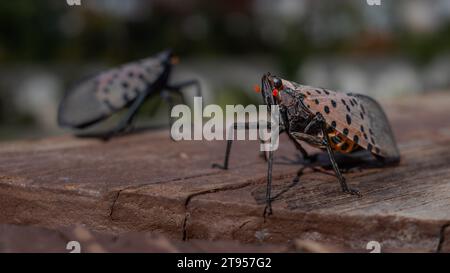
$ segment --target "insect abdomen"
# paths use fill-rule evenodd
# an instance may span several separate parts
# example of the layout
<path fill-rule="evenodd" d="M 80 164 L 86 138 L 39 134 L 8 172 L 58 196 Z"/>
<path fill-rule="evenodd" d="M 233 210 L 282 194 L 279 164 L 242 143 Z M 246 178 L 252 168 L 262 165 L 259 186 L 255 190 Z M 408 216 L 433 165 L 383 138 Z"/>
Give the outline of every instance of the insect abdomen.
<path fill-rule="evenodd" d="M 330 141 L 330 144 L 333 150 L 343 153 L 350 153 L 357 149 L 359 146 L 354 142 L 349 139 L 335 130 L 334 130 L 327 134 L 329 135 L 328 136 Z"/>

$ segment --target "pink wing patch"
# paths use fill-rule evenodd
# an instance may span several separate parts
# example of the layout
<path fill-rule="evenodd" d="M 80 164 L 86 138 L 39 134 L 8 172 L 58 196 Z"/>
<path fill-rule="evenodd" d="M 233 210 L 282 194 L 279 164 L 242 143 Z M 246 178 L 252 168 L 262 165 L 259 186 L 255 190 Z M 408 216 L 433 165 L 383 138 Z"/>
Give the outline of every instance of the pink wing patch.
<path fill-rule="evenodd" d="M 147 85 L 157 80 L 157 79 L 161 74 L 164 68 L 159 61 L 150 58 L 142 61 L 127 64 L 119 68 L 109 70 L 99 75 L 96 79 L 98 83 L 96 91 L 96 97 L 101 101 L 108 105 L 109 108 L 118 109 L 122 108 L 129 102 L 135 99 L 140 93 L 145 91 Z"/>

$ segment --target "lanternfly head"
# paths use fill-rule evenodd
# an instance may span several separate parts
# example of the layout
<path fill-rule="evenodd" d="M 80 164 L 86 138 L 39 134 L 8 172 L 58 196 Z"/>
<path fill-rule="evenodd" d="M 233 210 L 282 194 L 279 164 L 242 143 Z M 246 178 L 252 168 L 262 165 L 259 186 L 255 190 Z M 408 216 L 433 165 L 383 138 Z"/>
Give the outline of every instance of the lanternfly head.
<path fill-rule="evenodd" d="M 282 80 L 275 76 L 272 76 L 272 95 L 275 99 L 276 102 L 279 97 L 280 92 L 283 88 Z"/>

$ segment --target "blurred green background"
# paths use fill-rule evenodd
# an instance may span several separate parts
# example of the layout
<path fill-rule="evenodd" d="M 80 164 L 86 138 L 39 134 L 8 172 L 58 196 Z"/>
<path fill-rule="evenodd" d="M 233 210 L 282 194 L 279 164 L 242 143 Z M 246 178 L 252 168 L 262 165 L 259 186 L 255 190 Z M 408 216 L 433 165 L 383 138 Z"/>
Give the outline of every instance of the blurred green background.
<path fill-rule="evenodd" d="M 218 1 L 170 0 L 153 1 L 137 0 L 81 0 L 81 6 L 70 6 L 63 0 L 17 0 L 0 2 L 0 140 L 40 137 L 65 133 L 56 126 L 56 113 L 58 102 L 68 86 L 83 77 L 106 68 L 152 55 L 166 48 L 173 48 L 182 60 L 174 71 L 173 82 L 195 77 L 202 81 L 206 103 L 260 103 L 260 97 L 252 91 L 253 85 L 259 83 L 262 73 L 269 72 L 306 84 L 351 92 L 365 93 L 378 98 L 395 98 L 415 93 L 450 89 L 450 0 L 381 0 L 381 6 L 370 6 L 363 0 L 328 1 L 324 0 L 222 0 Z M 167 107 L 157 100 L 148 103 L 147 108 L 162 108 L 159 118 L 167 118 Z"/>

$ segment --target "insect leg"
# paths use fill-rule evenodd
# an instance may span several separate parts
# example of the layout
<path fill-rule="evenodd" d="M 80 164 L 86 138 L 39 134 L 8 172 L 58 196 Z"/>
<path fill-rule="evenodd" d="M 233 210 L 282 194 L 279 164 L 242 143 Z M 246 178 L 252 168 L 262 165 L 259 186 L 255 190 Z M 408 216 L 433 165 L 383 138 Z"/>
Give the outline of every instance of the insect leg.
<path fill-rule="evenodd" d="M 266 151 L 260 151 L 260 155 L 267 163 L 268 159 L 268 152 Z M 279 131 L 279 135 L 281 135 L 283 133 L 287 132 L 285 128 L 284 128 L 282 124 L 280 124 Z M 260 140 L 261 145 L 262 144 L 265 144 L 266 142 L 262 140 Z"/>
<path fill-rule="evenodd" d="M 312 129 L 316 129 L 316 128 L 320 129 L 321 128 L 323 123 L 324 123 L 324 119 L 323 116 L 319 115 L 315 115 L 313 118 L 304 129 L 304 133 L 306 133 L 306 134 L 312 130 Z"/>
<path fill-rule="evenodd" d="M 268 166 L 267 173 L 267 177 L 266 196 L 266 205 L 263 213 L 263 217 L 267 216 L 272 214 L 272 208 L 271 204 L 272 200 L 271 195 L 272 177 L 273 157 L 273 151 L 269 151 Z"/>
<path fill-rule="evenodd" d="M 341 185 L 342 191 L 349 194 L 354 195 L 361 196 L 360 192 L 357 190 L 348 187 L 348 186 L 345 179 L 342 175 L 335 159 L 333 151 L 331 147 L 329 138 L 327 133 L 326 132 L 326 125 L 325 121 L 319 113 L 318 116 L 320 115 L 319 120 L 322 119 L 322 127 L 323 141 L 326 147 L 327 152 L 333 168 L 336 175 Z"/>
<path fill-rule="evenodd" d="M 315 161 L 316 157 L 317 156 L 310 156 L 300 143 L 293 138 L 290 132 L 289 121 L 286 111 L 282 109 L 281 111 L 280 111 L 284 121 L 285 121 L 284 124 L 286 124 L 284 132 L 285 131 L 288 135 L 290 140 L 294 143 L 295 147 L 299 150 L 302 155 L 303 159 L 311 162 Z M 282 132 L 281 130 L 280 133 Z"/>
<path fill-rule="evenodd" d="M 239 129 L 247 129 L 245 130 L 252 129 L 259 129 L 259 122 L 236 122 L 230 126 L 230 130 L 229 131 L 234 134 L 234 130 Z M 226 153 L 225 154 L 224 164 L 222 165 L 216 163 L 212 164 L 212 168 L 228 169 L 229 157 L 231 150 L 232 143 L 233 141 L 231 136 L 227 141 Z M 271 129 L 271 124 L 267 121 L 267 128 Z M 265 142 L 261 139 L 260 138 L 260 143 L 264 143 Z M 282 130 L 282 128 L 280 128 L 280 133 Z"/>
<path fill-rule="evenodd" d="M 108 132 L 102 135 L 103 140 L 108 140 L 115 135 L 123 131 L 130 125 L 138 111 L 138 110 L 143 103 L 147 97 L 147 93 L 145 92 L 139 95 L 129 108 L 126 114 L 121 120 L 118 124 L 118 125 Z"/>
<path fill-rule="evenodd" d="M 164 100 L 168 103 L 169 107 L 169 121 L 170 127 L 172 126 L 173 122 L 173 118 L 170 116 L 172 108 L 174 107 L 174 103 L 172 97 L 171 99 L 170 93 L 173 93 L 180 96 L 182 103 L 182 104 L 186 104 L 186 102 L 185 98 L 181 92 L 181 88 L 182 89 L 189 86 L 196 86 L 196 96 L 202 96 L 200 84 L 198 80 L 192 80 L 184 82 L 174 85 L 166 86 L 164 91 L 161 92 L 161 95 Z"/>
<path fill-rule="evenodd" d="M 175 106 L 174 104 L 173 97 L 172 99 L 170 92 L 172 92 L 168 90 L 165 90 L 161 91 L 161 96 L 164 101 L 168 104 L 169 118 L 169 128 L 171 128 L 173 124 L 174 120 L 171 116 L 171 112 L 173 107 Z M 176 91 L 171 91 L 174 92 L 176 93 Z M 184 102 L 184 97 L 183 100 Z"/>
<path fill-rule="evenodd" d="M 271 193 L 272 179 L 273 157 L 273 151 L 269 151 L 268 160 L 267 178 L 266 195 L 266 206 L 264 210 L 263 216 L 271 215 L 272 211 L 271 200 L 272 202 Z M 227 145 L 225 157 L 224 164 L 222 165 L 214 163 L 212 166 L 214 168 L 228 169 L 229 156 L 231 150 L 232 140 L 231 138 L 227 141 Z M 230 128 L 239 129 L 255 129 L 253 128 L 259 129 L 259 122 L 255 123 L 255 122 L 252 123 L 246 122 L 244 123 L 234 123 Z M 271 123 L 267 121 L 267 128 L 271 129 Z M 280 128 L 280 132 L 284 131 L 284 128 Z M 261 143 L 263 142 L 260 138 Z"/>
<path fill-rule="evenodd" d="M 289 135 L 291 135 L 295 141 L 303 141 L 317 147 L 322 148 L 326 148 L 323 142 L 322 138 L 315 136 L 310 135 L 303 133 L 293 132 Z"/>
<path fill-rule="evenodd" d="M 301 153 L 303 157 L 303 158 L 308 159 L 310 158 L 309 154 L 306 151 L 302 146 L 301 144 L 295 141 L 294 140 L 294 144 L 296 147 Z"/>
<path fill-rule="evenodd" d="M 183 95 L 180 91 L 181 90 L 172 90 L 171 92 L 177 95 L 181 100 L 181 104 L 185 104 L 185 105 L 187 104 L 186 101 L 185 97 Z"/>
<path fill-rule="evenodd" d="M 293 135 L 288 133 L 289 138 L 294 144 L 297 150 L 298 149 L 302 155 L 303 159 L 310 162 L 314 162 L 316 160 L 317 156 L 318 155 L 309 155 L 308 153 L 303 147 L 297 140 L 297 139 L 292 136 Z M 298 154 L 298 159 L 300 159 Z"/>

